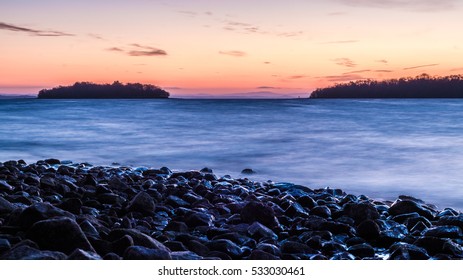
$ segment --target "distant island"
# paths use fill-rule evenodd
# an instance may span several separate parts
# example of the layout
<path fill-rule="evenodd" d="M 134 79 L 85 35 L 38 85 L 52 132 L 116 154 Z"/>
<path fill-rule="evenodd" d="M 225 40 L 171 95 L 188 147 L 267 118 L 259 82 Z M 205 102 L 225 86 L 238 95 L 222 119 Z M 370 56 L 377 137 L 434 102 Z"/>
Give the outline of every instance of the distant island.
<path fill-rule="evenodd" d="M 441 77 L 433 77 L 427 74 L 422 74 L 414 78 L 409 78 L 391 79 L 382 81 L 368 80 L 353 81 L 348 83 L 338 84 L 331 87 L 317 89 L 311 93 L 310 98 L 463 98 L 463 75 L 456 75 Z"/>
<path fill-rule="evenodd" d="M 50 89 L 44 89 L 39 91 L 38 98 L 41 99 L 141 99 L 164 98 L 168 98 L 170 93 L 156 86 L 148 84 L 132 83 L 123 84 L 117 81 L 111 84 L 96 84 L 88 82 L 77 82 L 71 86 L 60 86 Z"/>

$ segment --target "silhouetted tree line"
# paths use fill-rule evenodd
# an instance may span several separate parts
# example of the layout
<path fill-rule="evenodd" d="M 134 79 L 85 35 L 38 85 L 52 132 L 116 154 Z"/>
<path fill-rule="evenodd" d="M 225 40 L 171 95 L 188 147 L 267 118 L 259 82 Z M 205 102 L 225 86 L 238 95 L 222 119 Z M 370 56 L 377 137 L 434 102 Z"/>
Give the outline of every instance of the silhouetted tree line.
<path fill-rule="evenodd" d="M 432 77 L 427 74 L 422 74 L 414 78 L 405 78 L 385 80 L 384 81 L 366 80 L 353 81 L 348 83 L 338 84 L 331 87 L 318 89 L 311 93 L 310 98 L 463 98 L 463 75 L 456 75 L 441 77 Z"/>
<path fill-rule="evenodd" d="M 71 86 L 61 86 L 50 89 L 44 89 L 39 91 L 38 98 L 49 99 L 137 99 L 160 98 L 168 98 L 170 93 L 156 86 L 148 84 L 132 83 L 123 84 L 117 81 L 112 84 L 96 84 L 88 82 L 77 82 Z"/>

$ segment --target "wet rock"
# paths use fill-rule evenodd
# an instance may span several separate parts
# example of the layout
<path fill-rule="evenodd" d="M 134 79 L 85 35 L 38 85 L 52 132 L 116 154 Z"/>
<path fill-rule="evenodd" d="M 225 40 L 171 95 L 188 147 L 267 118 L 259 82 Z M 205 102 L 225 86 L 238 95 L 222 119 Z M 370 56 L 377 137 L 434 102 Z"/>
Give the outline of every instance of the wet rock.
<path fill-rule="evenodd" d="M 88 240 L 76 222 L 70 218 L 64 217 L 55 218 L 37 222 L 27 231 L 27 237 L 37 243 L 41 249 L 59 251 L 69 254 L 76 249 L 82 249 L 88 251 L 94 251 Z"/>
<path fill-rule="evenodd" d="M 345 215 L 353 219 L 357 225 L 366 220 L 374 220 L 379 218 L 379 214 L 378 211 L 372 204 L 364 202 L 365 203 L 348 203 L 344 205 L 343 210 L 344 215 Z"/>
<path fill-rule="evenodd" d="M 69 260 L 102 260 L 101 256 L 94 252 L 91 252 L 80 249 L 76 249 L 66 258 Z"/>
<path fill-rule="evenodd" d="M 335 254 L 329 259 L 332 260 L 355 260 L 355 256 L 351 254 L 348 252 L 340 252 Z"/>
<path fill-rule="evenodd" d="M 153 214 L 155 211 L 155 203 L 151 196 L 145 192 L 142 191 L 137 194 L 129 203 L 126 210 L 131 211 L 138 212 L 149 215 Z"/>
<path fill-rule="evenodd" d="M 12 186 L 7 182 L 3 180 L 0 180 L 0 192 L 10 192 L 14 190 L 14 187 Z"/>
<path fill-rule="evenodd" d="M 442 217 L 438 220 L 436 225 L 441 226 L 457 226 L 461 228 L 463 231 L 463 214 L 461 214 L 457 216 L 444 216 Z"/>
<path fill-rule="evenodd" d="M 35 223 L 39 221 L 45 220 L 56 217 L 67 217 L 73 219 L 74 215 L 73 214 L 58 208 L 48 203 L 36 203 L 24 209 L 19 216 L 16 222 L 16 224 L 22 227 L 27 229 Z"/>
<path fill-rule="evenodd" d="M 9 250 L 11 247 L 11 245 L 8 239 L 0 238 L 0 255 L 4 252 Z"/>
<path fill-rule="evenodd" d="M 210 251 L 217 251 L 225 253 L 233 259 L 237 259 L 241 256 L 243 252 L 241 248 L 230 240 L 222 239 L 216 239 L 218 240 L 213 240 L 208 243 L 207 246 L 208 247 Z"/>
<path fill-rule="evenodd" d="M 428 219 L 433 219 L 434 217 L 431 211 L 425 208 L 416 202 L 411 200 L 401 200 L 399 199 L 394 202 L 389 209 L 389 214 L 395 216 L 403 214 L 412 213 L 416 212 L 417 213 L 422 216 L 426 217 Z"/>
<path fill-rule="evenodd" d="M 64 253 L 60 252 L 52 251 L 42 251 L 36 248 L 25 245 L 21 246 L 17 246 L 6 252 L 2 255 L 0 255 L 0 259 L 7 260 L 63 260 L 67 257 Z"/>
<path fill-rule="evenodd" d="M 306 245 L 306 244 L 294 241 L 283 241 L 280 246 L 281 253 L 284 254 L 316 254 L 320 252 L 318 251 L 313 249 Z"/>
<path fill-rule="evenodd" d="M 245 222 L 249 223 L 258 222 L 270 228 L 272 228 L 278 225 L 278 222 L 275 216 L 274 209 L 269 206 L 259 202 L 251 201 L 244 206 L 240 213 L 241 219 Z"/>
<path fill-rule="evenodd" d="M 449 254 L 450 255 L 456 258 L 461 259 L 463 258 L 463 248 L 461 245 L 454 242 L 450 240 L 448 240 L 444 243 L 443 248 L 443 253 Z"/>
<path fill-rule="evenodd" d="M 432 256 L 437 254 L 443 251 L 443 247 L 446 241 L 446 240 L 440 238 L 427 236 L 426 236 L 418 238 L 413 245 L 423 248 L 427 251 L 428 254 Z"/>
<path fill-rule="evenodd" d="M 189 207 L 190 205 L 191 204 L 182 199 L 174 195 L 171 195 L 166 198 L 166 203 L 174 207 Z"/>
<path fill-rule="evenodd" d="M 311 209 L 316 206 L 316 203 L 314 199 L 307 195 L 304 195 L 297 198 L 297 203 L 298 203 L 302 206 L 308 208 L 306 209 Z"/>
<path fill-rule="evenodd" d="M 45 159 L 44 162 L 50 165 L 56 165 L 61 164 L 61 161 L 59 159 L 51 158 L 49 159 Z"/>
<path fill-rule="evenodd" d="M 334 234 L 346 234 L 353 235 L 355 231 L 352 227 L 346 224 L 330 221 L 324 221 L 326 222 L 322 222 L 319 227 L 320 230 L 325 230 L 329 231 Z"/>
<path fill-rule="evenodd" d="M 251 175 L 256 173 L 257 172 L 250 168 L 246 168 L 242 170 L 241 173 L 247 175 Z"/>
<path fill-rule="evenodd" d="M 152 249 L 157 249 L 165 251 L 170 251 L 169 249 L 160 242 L 153 238 L 135 229 L 114 229 L 109 233 L 108 237 L 109 241 L 116 241 L 116 240 L 121 238 L 126 235 L 130 236 L 133 240 L 135 246 L 140 246 Z"/>
<path fill-rule="evenodd" d="M 375 256 L 375 251 L 373 247 L 371 245 L 363 243 L 364 244 L 359 244 L 351 246 L 348 248 L 348 252 L 356 257 L 361 259 Z"/>
<path fill-rule="evenodd" d="M 279 257 L 281 256 L 281 252 L 278 246 L 277 246 L 273 244 L 263 243 L 259 243 L 258 245 L 257 243 L 256 250 L 258 250 L 263 251 L 272 255 Z"/>
<path fill-rule="evenodd" d="M 199 212 L 194 212 L 187 215 L 184 220 L 186 225 L 189 227 L 193 228 L 201 226 L 208 226 L 208 227 L 212 226 L 215 219 L 216 218 L 212 215 L 207 213 Z"/>
<path fill-rule="evenodd" d="M 440 238 L 459 238 L 463 237 L 462 230 L 457 226 L 439 226 L 427 229 L 422 233 L 424 236 L 428 236 Z"/>
<path fill-rule="evenodd" d="M 363 238 L 366 240 L 373 240 L 377 239 L 380 235 L 380 229 L 378 225 L 375 221 L 371 220 L 365 220 L 359 224 L 357 228 L 357 232 L 358 236 Z"/>
<path fill-rule="evenodd" d="M 272 230 L 258 222 L 254 222 L 253 224 L 249 226 L 248 231 L 249 235 L 257 240 L 261 238 L 267 238 L 272 239 L 277 241 L 278 237 Z"/>
<path fill-rule="evenodd" d="M 184 222 L 176 221 L 170 221 L 167 225 L 164 230 L 166 231 L 181 232 L 188 232 L 188 227 Z"/>
<path fill-rule="evenodd" d="M 0 197 L 0 215 L 3 215 L 8 214 L 12 212 L 17 208 L 11 203 L 2 197 Z"/>
<path fill-rule="evenodd" d="M 317 206 L 311 209 L 310 212 L 311 215 L 315 215 L 324 218 L 330 218 L 331 216 L 331 209 L 324 205 L 322 206 Z"/>
<path fill-rule="evenodd" d="M 389 259 L 392 260 L 424 260 L 429 259 L 429 256 L 426 250 L 415 245 L 410 244 L 402 242 L 397 242 L 399 243 L 394 243 L 389 249 L 390 254 Z"/>
<path fill-rule="evenodd" d="M 81 214 L 81 208 L 83 205 L 82 201 L 78 198 L 67 198 L 69 199 L 64 199 L 58 206 L 57 204 L 58 207 L 73 214 L 77 215 Z"/>
<path fill-rule="evenodd" d="M 147 248 L 142 246 L 132 246 L 127 248 L 125 252 L 124 251 L 123 259 L 130 260 L 171 260 L 172 258 L 170 252 L 164 250 Z"/>
<path fill-rule="evenodd" d="M 111 247 L 113 252 L 119 255 L 120 256 L 122 256 L 127 248 L 135 245 L 133 239 L 130 235 L 125 235 L 120 238 L 112 242 Z"/>

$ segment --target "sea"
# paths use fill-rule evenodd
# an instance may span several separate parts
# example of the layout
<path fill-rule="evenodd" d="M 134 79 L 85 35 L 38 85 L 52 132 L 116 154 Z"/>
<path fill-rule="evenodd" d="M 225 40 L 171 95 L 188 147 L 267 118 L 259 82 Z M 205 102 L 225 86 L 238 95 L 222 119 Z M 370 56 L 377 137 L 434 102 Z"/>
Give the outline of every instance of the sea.
<path fill-rule="evenodd" d="M 314 188 L 342 188 L 345 192 L 357 195 L 363 194 L 371 198 L 381 200 L 394 200 L 400 195 L 411 195 L 443 209 L 449 207 L 463 211 L 463 99 L 358 99 L 330 100 L 301 98 L 282 100 L 163 99 L 145 100 L 72 100 L 0 99 L 0 161 L 23 159 L 28 163 L 47 158 L 90 163 L 94 165 L 115 165 L 156 168 L 166 166 L 175 171 L 197 170 L 208 166 L 219 176 L 245 177 L 258 181 L 288 182 Z M 256 174 L 241 174 L 244 168 L 251 168 Z"/>

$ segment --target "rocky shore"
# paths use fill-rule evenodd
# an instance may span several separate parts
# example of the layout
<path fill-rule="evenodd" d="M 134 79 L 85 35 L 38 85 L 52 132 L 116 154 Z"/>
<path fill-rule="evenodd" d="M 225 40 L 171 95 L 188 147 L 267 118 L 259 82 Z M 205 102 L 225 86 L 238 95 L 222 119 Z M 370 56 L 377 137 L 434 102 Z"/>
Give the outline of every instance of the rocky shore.
<path fill-rule="evenodd" d="M 23 160 L 0 163 L 0 259 L 105 259 L 109 260 L 122 259 L 140 260 L 145 259 L 185 260 L 208 259 L 309 259 L 317 260 L 392 259 L 463 259 L 463 213 L 447 208 L 440 210 L 413 197 L 401 196 L 394 202 L 373 200 L 363 195 L 358 196 L 347 194 L 339 189 L 315 189 L 286 183 L 256 182 L 246 179 L 236 179 L 226 176 L 219 178 L 207 167 L 199 171 L 173 172 L 165 167 L 158 169 L 94 166 L 50 159 L 27 165 Z"/>

